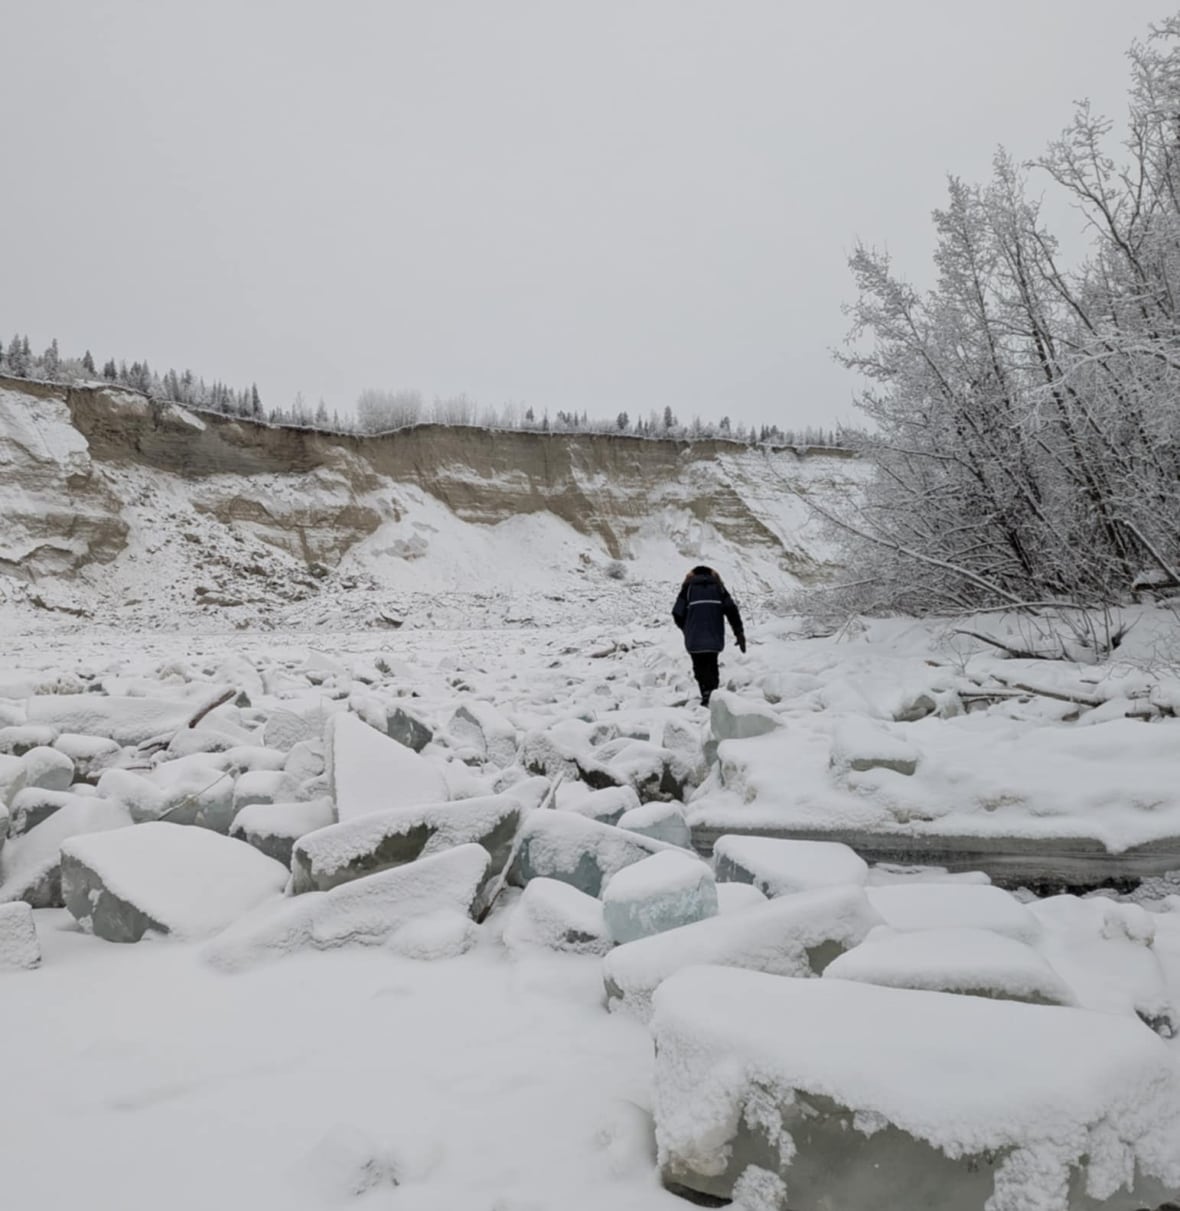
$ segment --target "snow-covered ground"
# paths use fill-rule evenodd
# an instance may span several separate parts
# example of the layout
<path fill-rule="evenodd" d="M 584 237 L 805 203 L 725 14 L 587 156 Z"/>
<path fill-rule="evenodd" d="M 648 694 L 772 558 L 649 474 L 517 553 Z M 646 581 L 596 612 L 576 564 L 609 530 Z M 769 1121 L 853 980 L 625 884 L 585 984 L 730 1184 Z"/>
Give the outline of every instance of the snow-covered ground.
<path fill-rule="evenodd" d="M 433 626 L 421 615 L 400 631 L 164 634 L 0 619 L 0 795 L 19 828 L 0 851 L 0 901 L 30 888 L 35 866 L 66 845 L 67 910 L 35 908 L 41 965 L 29 970 L 18 912 L 0 916 L 4 1194 L 14 1205 L 644 1211 L 686 1205 L 661 1187 L 656 1148 L 678 1174 L 745 1129 L 726 1116 L 762 1061 L 783 1095 L 833 1087 L 869 1139 L 885 1121 L 949 1155 L 1015 1147 L 1000 1211 L 1064 1207 L 1052 1165 L 1091 1164 L 1087 1179 L 1096 1192 L 1144 1164 L 1171 1180 L 1180 1162 L 1132 1110 L 1138 1096 L 1156 1124 L 1180 1115 L 1180 883 L 1156 880 L 1131 898 L 1062 896 L 1033 902 L 986 885 L 986 877 L 868 867 L 831 847 L 720 846 L 714 878 L 664 857 L 668 812 L 619 817 L 640 798 L 722 832 L 760 826 L 1095 839 L 1114 852 L 1180 835 L 1178 627 L 1168 611 L 1144 609 L 1112 662 L 1019 661 L 954 630 L 977 629 L 1014 645 L 1025 624 L 989 617 L 955 625 L 888 620 L 810 639 L 801 621 L 747 604 L 750 653 L 722 655 L 722 685 L 711 714 L 698 701 L 669 612 L 676 585 L 611 583 L 596 599 L 510 595 L 433 597 Z M 518 797 L 524 849 L 498 861 L 530 874 L 527 891 L 508 885 L 480 925 L 448 907 L 439 874 L 422 883 L 430 915 L 408 911 L 405 886 L 390 871 L 286 898 L 273 882 L 276 867 L 258 858 L 227 931 L 217 878 L 247 879 L 199 846 L 209 900 L 172 867 L 185 850 L 167 823 L 127 829 L 129 819 L 216 824 L 248 809 L 265 826 L 287 801 L 315 821 L 322 795 L 336 793 L 339 819 L 367 818 L 373 837 L 410 837 L 450 809 L 420 813 L 398 833 L 412 779 L 428 773 L 444 803 Z M 987 1052 L 963 1081 L 988 1079 L 988 1097 L 1030 1088 L 1018 1060 L 1056 1038 L 1054 1060 L 1037 1066 L 1036 1097 L 1017 1115 L 957 1114 L 971 1088 L 916 1087 L 912 1097 L 871 1076 L 880 1030 L 865 1031 L 838 1064 L 836 1027 L 773 1054 L 760 1042 L 764 1014 L 858 1020 L 858 995 L 905 1026 L 907 1054 L 921 1050 L 923 1019 L 938 1022 L 931 1075 L 974 1031 L 1002 1031 L 1007 1067 L 988 1066 Z M 120 946 L 83 930 L 79 916 L 99 932 L 105 894 L 166 917 L 183 900 L 183 929 Z M 358 753 L 346 727 L 325 725 L 344 712 L 403 739 L 409 717 L 433 733 L 417 753 L 373 732 L 372 778 L 332 769 L 332 754 Z M 755 984 L 677 974 L 704 961 L 773 972 L 787 985 L 832 967 L 824 1000 L 778 996 Z M 637 905 L 628 929 L 685 924 L 614 948 L 600 899 L 613 874 L 631 868 L 607 901 Z M 465 833 L 396 870 L 457 871 L 476 849 Z M 784 1206 L 773 1175 L 751 1163 L 739 1204 L 754 1211 Z M 102 800 L 104 830 L 69 843 L 63 821 L 82 820 Z M 749 1033 L 726 1051 L 726 997 L 744 1008 Z M 59 789 L 50 752 L 69 753 L 85 783 Z M 169 879 L 135 873 L 165 834 Z M 1096 1058 L 1089 1068 L 1066 1069 L 1109 1046 L 1123 1058 L 1120 1082 Z M 357 831 L 316 851 L 355 859 Z M 84 907 L 69 899 L 70 880 L 88 863 Z M 175 722 L 227 695 L 194 729 Z M 118 743 L 75 740 L 119 727 Z M 990 998 L 986 1013 L 946 1003 Z M 651 1030 L 667 1041 L 657 1072 Z M 1063 1033 L 1036 1013 L 1066 1014 Z"/>

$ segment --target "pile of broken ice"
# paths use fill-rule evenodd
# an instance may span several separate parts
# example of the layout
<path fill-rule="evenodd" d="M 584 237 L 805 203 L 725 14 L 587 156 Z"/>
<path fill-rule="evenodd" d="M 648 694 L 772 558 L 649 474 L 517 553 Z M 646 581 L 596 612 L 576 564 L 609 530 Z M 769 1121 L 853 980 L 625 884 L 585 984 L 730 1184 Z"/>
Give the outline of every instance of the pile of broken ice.
<path fill-rule="evenodd" d="M 1180 1062 L 1167 1042 L 1179 1023 L 1156 947 L 1180 948 L 1180 913 L 1149 914 L 1135 904 L 1063 896 L 1025 904 L 979 877 L 871 868 L 843 844 L 722 836 L 708 862 L 693 851 L 682 801 L 702 780 L 720 741 L 771 737 L 780 723 L 771 709 L 718 693 L 706 736 L 669 717 L 618 723 L 567 717 L 540 731 L 473 697 L 428 717 L 389 689 L 388 678 L 319 658 L 239 688 L 188 675 L 153 684 L 0 701 L 0 968 L 31 968 L 41 961 L 32 908 L 66 907 L 84 929 L 115 943 L 162 935 L 202 940 L 207 961 L 233 971 L 295 951 L 366 945 L 416 959 L 457 957 L 485 938 L 521 958 L 557 952 L 601 964 L 605 1003 L 648 1024 L 656 1045 L 654 1108 L 660 1168 L 667 1183 L 758 1211 L 903 1206 L 1019 1211 L 1159 1207 L 1180 1193 Z M 852 734 L 837 736 L 832 756 L 854 770 L 867 744 Z M 904 774 L 909 753 L 877 743 L 872 760 Z"/>

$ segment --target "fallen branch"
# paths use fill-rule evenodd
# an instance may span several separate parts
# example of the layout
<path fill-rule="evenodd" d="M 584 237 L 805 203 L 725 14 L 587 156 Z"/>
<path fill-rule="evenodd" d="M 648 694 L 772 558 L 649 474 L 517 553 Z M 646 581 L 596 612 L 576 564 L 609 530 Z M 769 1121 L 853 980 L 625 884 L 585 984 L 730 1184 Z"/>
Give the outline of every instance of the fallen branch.
<path fill-rule="evenodd" d="M 1106 700 L 1102 698 L 1078 693 L 1069 693 L 1032 686 L 1022 682 L 1006 679 L 998 674 L 994 674 L 995 680 L 1005 687 L 1034 695 L 1092 708 L 1102 706 Z"/>
<path fill-rule="evenodd" d="M 1013 658 L 1026 659 L 1059 659 L 1064 657 L 1057 657 L 1040 652 L 1015 648 L 987 635 L 971 630 L 957 628 L 951 633 L 971 637 L 1002 650 Z"/>
<path fill-rule="evenodd" d="M 186 725 L 187 729 L 193 729 L 210 713 L 215 709 L 231 701 L 236 695 L 238 691 L 232 687 L 227 689 L 215 699 L 207 703 L 192 716 Z"/>

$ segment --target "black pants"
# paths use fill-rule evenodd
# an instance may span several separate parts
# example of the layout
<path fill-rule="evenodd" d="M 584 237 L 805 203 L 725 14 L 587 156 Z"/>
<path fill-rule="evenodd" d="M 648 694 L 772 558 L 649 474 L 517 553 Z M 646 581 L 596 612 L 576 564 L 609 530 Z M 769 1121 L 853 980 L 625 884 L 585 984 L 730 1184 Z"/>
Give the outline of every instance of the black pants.
<path fill-rule="evenodd" d="M 694 676 L 700 689 L 702 697 L 706 697 L 714 690 L 718 688 L 719 680 L 718 653 L 714 652 L 691 653 Z"/>

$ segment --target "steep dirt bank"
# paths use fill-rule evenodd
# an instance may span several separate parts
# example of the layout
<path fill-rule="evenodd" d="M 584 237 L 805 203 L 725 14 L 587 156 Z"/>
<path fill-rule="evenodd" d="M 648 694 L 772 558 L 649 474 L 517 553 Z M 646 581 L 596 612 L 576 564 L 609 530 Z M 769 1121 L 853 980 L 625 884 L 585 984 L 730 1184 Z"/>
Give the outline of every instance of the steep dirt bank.
<path fill-rule="evenodd" d="M 129 391 L 99 387 L 61 387 L 0 378 L 0 488 L 8 524 L 0 548 L 0 571 L 27 582 L 75 583 L 92 596 L 139 597 L 161 582 L 188 600 L 241 597 L 228 588 L 236 573 L 311 594 L 331 574 L 376 586 L 429 589 L 508 566 L 508 574 L 529 580 L 531 560 L 539 579 L 623 560 L 635 579 L 666 577 L 687 558 L 720 560 L 751 588 L 774 589 L 823 579 L 831 570 L 831 554 L 801 498 L 812 493 L 826 500 L 855 489 L 863 470 L 857 461 L 828 452 L 763 451 L 719 440 L 693 443 L 586 434 L 547 434 L 426 425 L 375 438 L 276 428 L 150 401 Z"/>

